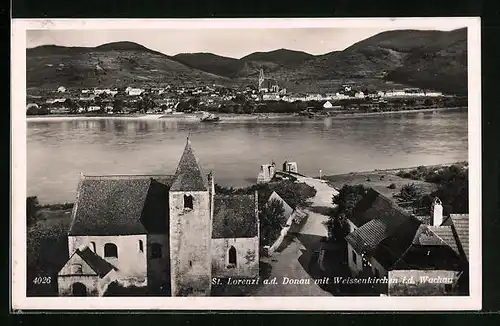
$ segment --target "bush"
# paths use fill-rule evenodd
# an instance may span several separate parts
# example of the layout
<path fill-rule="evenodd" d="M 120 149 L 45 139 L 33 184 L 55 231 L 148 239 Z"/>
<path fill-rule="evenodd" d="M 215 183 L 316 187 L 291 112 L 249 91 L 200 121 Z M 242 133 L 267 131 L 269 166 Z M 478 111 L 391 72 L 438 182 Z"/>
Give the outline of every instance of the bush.
<path fill-rule="evenodd" d="M 286 222 L 286 218 L 284 209 L 283 204 L 278 200 L 274 199 L 266 204 L 261 212 L 260 217 L 260 245 L 270 245 L 278 238 L 283 227 L 285 227 Z"/>
<path fill-rule="evenodd" d="M 392 189 L 396 189 L 396 185 L 393 183 L 392 183 L 386 188 Z"/>
<path fill-rule="evenodd" d="M 354 209 L 359 202 L 366 194 L 368 189 L 361 185 L 344 185 L 340 190 L 338 194 L 332 198 L 332 204 L 337 205 L 337 209 L 332 212 L 327 222 L 325 223 L 330 237 L 335 241 L 342 241 L 349 232 L 349 226 L 348 219 L 351 219 L 353 215 Z"/>
<path fill-rule="evenodd" d="M 29 226 L 35 224 L 37 219 L 38 213 L 40 207 L 38 199 L 36 196 L 29 196 L 31 197 L 27 197 L 26 205 L 26 210 L 27 226 Z"/>

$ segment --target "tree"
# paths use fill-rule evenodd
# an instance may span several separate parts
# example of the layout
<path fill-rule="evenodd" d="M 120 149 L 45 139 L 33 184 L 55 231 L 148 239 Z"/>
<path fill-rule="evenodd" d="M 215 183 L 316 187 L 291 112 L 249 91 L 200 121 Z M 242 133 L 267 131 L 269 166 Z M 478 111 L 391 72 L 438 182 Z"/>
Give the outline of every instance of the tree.
<path fill-rule="evenodd" d="M 36 221 L 37 214 L 39 209 L 39 202 L 37 197 L 35 196 L 29 196 L 31 197 L 27 197 L 26 208 L 27 222 L 27 226 L 29 226 L 35 223 Z"/>
<path fill-rule="evenodd" d="M 260 240 L 262 245 L 271 245 L 278 237 L 282 229 L 285 225 L 286 221 L 285 213 L 283 205 L 280 200 L 274 199 L 265 205 L 260 215 Z"/>
<path fill-rule="evenodd" d="M 337 206 L 337 209 L 333 211 L 326 224 L 330 238 L 334 241 L 341 241 L 350 231 L 349 223 L 348 220 L 352 218 L 354 209 L 359 202 L 365 195 L 367 193 L 367 189 L 362 185 L 344 185 L 340 190 L 338 194 L 333 196 L 332 203 Z"/>
<path fill-rule="evenodd" d="M 348 185 L 344 185 L 336 196 L 334 195 L 332 199 L 333 205 L 337 205 L 337 214 L 344 214 L 347 219 L 351 219 L 352 217 L 353 211 L 358 202 L 362 199 L 367 192 L 367 189 L 362 185 L 353 185 L 355 186 Z"/>
<path fill-rule="evenodd" d="M 397 197 L 401 203 L 408 203 L 410 204 L 415 202 L 420 199 L 422 195 L 420 190 L 418 188 L 414 183 L 410 183 L 412 184 L 407 184 L 402 187 L 401 190 L 395 197 Z"/>

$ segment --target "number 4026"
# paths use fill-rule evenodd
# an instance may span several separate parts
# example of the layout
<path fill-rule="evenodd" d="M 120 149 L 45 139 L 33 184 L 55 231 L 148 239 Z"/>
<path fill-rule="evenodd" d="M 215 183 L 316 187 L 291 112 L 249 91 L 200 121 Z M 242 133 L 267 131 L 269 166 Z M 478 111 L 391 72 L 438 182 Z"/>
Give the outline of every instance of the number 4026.
<path fill-rule="evenodd" d="M 33 283 L 36 284 L 50 284 L 51 282 L 51 278 L 50 276 L 46 277 L 45 276 L 43 277 L 36 277 L 33 279 Z"/>

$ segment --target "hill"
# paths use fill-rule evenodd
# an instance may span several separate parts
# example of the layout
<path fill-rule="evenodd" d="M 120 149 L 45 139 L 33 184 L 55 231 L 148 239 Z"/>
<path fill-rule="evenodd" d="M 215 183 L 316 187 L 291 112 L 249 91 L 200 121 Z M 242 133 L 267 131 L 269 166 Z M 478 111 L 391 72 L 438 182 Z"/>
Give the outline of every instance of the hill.
<path fill-rule="evenodd" d="M 315 91 L 320 92 L 335 91 L 340 84 L 350 82 L 367 88 L 418 87 L 457 94 L 467 94 L 467 32 L 465 28 L 452 31 L 399 30 L 383 32 L 356 43 L 346 49 L 315 56 L 304 52 L 282 49 L 266 52 L 256 52 L 239 59 L 220 56 L 210 53 L 185 53 L 169 56 L 132 42 L 116 42 L 92 48 L 75 47 L 43 46 L 27 50 L 27 78 L 29 87 L 78 86 L 88 87 L 102 85 L 110 86 L 192 82 L 247 83 L 256 84 L 259 70 L 263 69 L 268 77 L 278 80 L 280 84 L 294 91 Z"/>
<path fill-rule="evenodd" d="M 244 67 L 244 63 L 237 59 L 221 56 L 216 55 L 211 53 L 183 53 L 175 55 L 171 58 L 190 67 L 212 73 L 218 75 L 233 78 L 238 76 L 238 72 Z"/>
<path fill-rule="evenodd" d="M 313 58 L 314 56 L 304 52 L 285 49 L 280 49 L 267 52 L 256 52 L 239 59 L 220 56 L 210 53 L 183 53 L 173 56 L 173 59 L 190 67 L 226 77 L 232 78 L 256 76 L 261 68 L 267 71 L 275 71 L 281 68 L 293 67 Z"/>
<path fill-rule="evenodd" d="M 346 82 L 351 81 L 361 82 L 368 81 L 379 83 L 394 82 L 416 87 L 430 88 L 453 93 L 466 94 L 467 88 L 467 36 L 466 28 L 448 32 L 438 31 L 403 30 L 384 32 L 359 42 L 341 51 L 332 52 L 316 57 L 297 66 L 270 73 L 275 79 L 301 82 L 312 80 L 322 81 L 333 80 Z"/>
<path fill-rule="evenodd" d="M 222 77 L 203 71 L 191 68 L 177 61 L 166 55 L 132 42 L 115 42 L 93 48 L 77 47 L 66 47 L 50 45 L 27 49 L 27 87 L 57 87 L 61 85 L 68 87 L 94 87 L 99 86 L 103 87 L 136 85 L 180 83 L 189 82 L 221 81 Z"/>

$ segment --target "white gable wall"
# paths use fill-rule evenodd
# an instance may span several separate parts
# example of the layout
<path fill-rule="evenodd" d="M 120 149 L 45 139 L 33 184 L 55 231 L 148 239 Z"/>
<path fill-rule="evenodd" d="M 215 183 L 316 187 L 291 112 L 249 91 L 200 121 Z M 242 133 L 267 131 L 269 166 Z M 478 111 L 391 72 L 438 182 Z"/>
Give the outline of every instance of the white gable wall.
<path fill-rule="evenodd" d="M 293 209 L 275 192 L 273 191 L 268 200 L 268 204 L 269 203 L 274 199 L 275 199 L 281 202 L 285 211 L 285 218 L 288 218 L 293 213 Z"/>
<path fill-rule="evenodd" d="M 70 256 L 79 246 L 87 246 L 92 250 L 94 250 L 92 242 L 95 243 L 96 254 L 103 258 L 117 268 L 117 273 L 118 279 L 135 279 L 138 283 L 142 283 L 146 280 L 147 274 L 147 257 L 148 248 L 146 235 L 127 235 L 125 236 L 68 236 L 68 246 Z M 104 256 L 104 247 L 106 243 L 114 243 L 117 247 L 118 258 Z M 139 239 L 143 244 L 143 253 L 139 249 Z"/>

